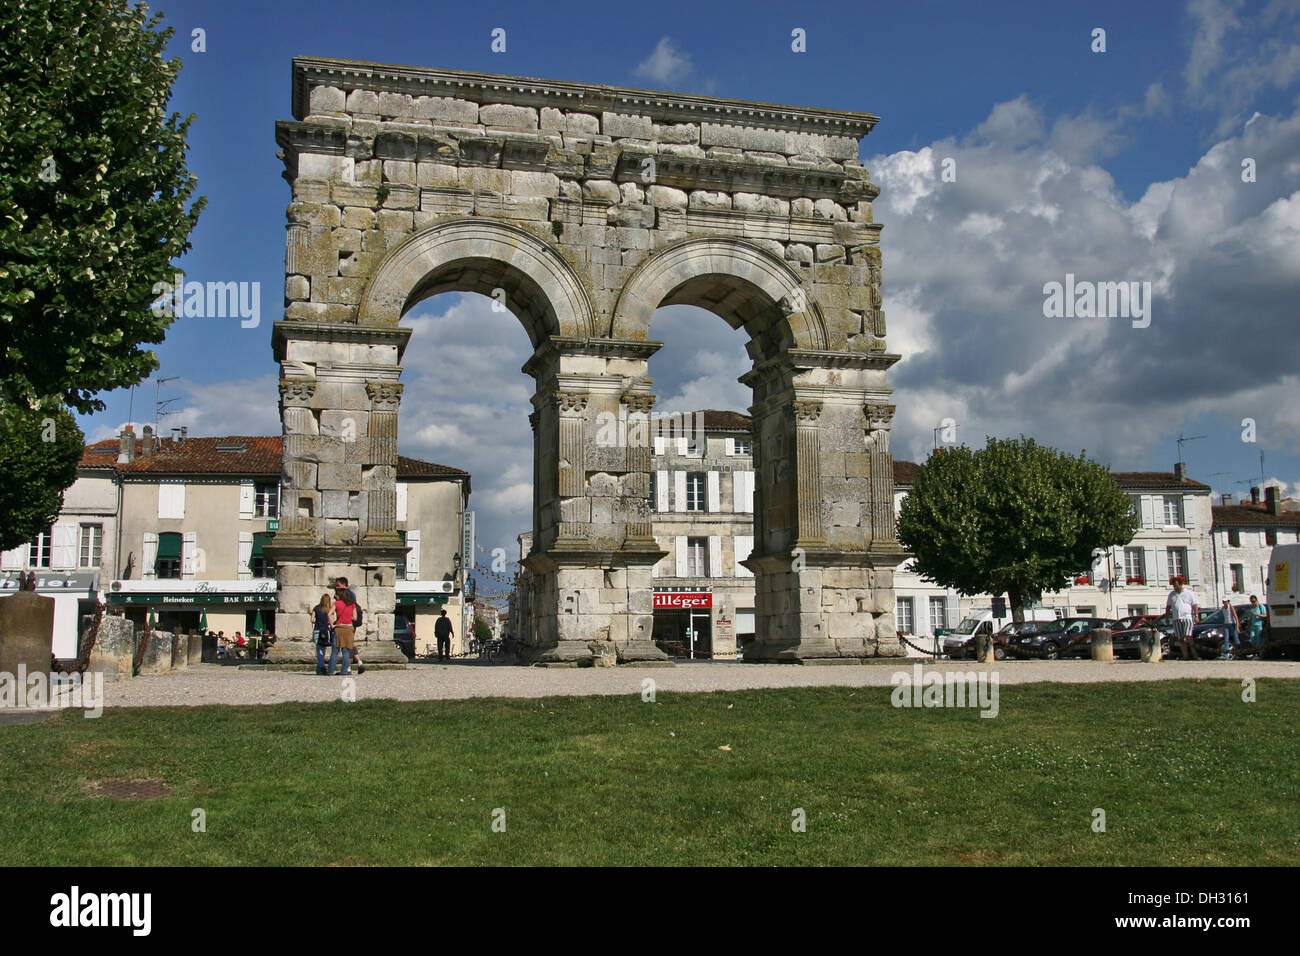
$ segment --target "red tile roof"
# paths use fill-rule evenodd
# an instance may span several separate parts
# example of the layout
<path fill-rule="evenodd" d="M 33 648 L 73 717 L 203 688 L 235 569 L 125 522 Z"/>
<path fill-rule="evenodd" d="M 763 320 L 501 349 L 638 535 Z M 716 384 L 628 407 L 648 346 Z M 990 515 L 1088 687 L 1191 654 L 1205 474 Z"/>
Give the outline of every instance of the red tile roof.
<path fill-rule="evenodd" d="M 86 446 L 79 467 L 91 469 L 111 469 L 127 474 L 203 475 L 221 474 L 270 477 L 280 475 L 282 466 L 282 438 L 278 436 L 222 436 L 218 437 L 189 437 L 182 442 L 166 437 L 152 455 L 140 456 L 142 441 L 137 439 L 135 460 L 125 464 L 117 464 L 119 439 L 108 439 Z M 397 467 L 398 477 L 469 476 L 465 470 L 399 455 Z M 230 449 L 218 451 L 218 446 Z"/>
<path fill-rule="evenodd" d="M 746 432 L 750 431 L 752 423 L 751 417 L 738 412 L 721 410 L 707 409 L 685 414 L 698 417 L 706 430 Z M 671 417 L 671 413 L 651 414 L 652 421 Z M 688 425 L 695 425 L 694 421 L 682 423 Z"/>
<path fill-rule="evenodd" d="M 1232 528 L 1246 526 L 1300 528 L 1300 511 L 1283 510 L 1280 515 L 1272 515 L 1264 505 L 1238 504 L 1212 506 L 1214 528 Z"/>

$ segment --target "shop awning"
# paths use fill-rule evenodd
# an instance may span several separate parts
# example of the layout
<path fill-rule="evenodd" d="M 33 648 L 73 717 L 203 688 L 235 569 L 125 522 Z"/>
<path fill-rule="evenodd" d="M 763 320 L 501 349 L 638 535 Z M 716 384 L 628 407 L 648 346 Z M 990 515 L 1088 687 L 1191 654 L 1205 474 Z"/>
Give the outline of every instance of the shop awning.
<path fill-rule="evenodd" d="M 264 532 L 258 532 L 253 534 L 251 557 L 258 557 L 263 555 L 264 544 L 268 543 L 272 535 Z"/>
<path fill-rule="evenodd" d="M 164 533 L 159 535 L 156 558 L 160 560 L 180 560 L 182 551 L 182 535 L 175 533 Z"/>
<path fill-rule="evenodd" d="M 188 607 L 209 607 L 227 605 L 246 607 L 258 606 L 272 608 L 276 606 L 276 592 L 134 592 L 108 592 L 107 597 L 108 603 L 114 605 Z"/>

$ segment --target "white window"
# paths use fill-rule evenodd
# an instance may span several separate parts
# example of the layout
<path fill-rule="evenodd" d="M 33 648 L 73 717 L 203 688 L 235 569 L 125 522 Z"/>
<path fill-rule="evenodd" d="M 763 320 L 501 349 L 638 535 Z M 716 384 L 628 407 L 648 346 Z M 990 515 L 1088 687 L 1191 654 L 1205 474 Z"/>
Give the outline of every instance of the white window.
<path fill-rule="evenodd" d="M 1145 615 L 1147 612 L 1147 605 L 1128 605 L 1126 611 L 1126 616 L 1132 616 Z"/>
<path fill-rule="evenodd" d="M 1187 580 L 1188 576 L 1187 553 L 1185 548 L 1176 548 L 1172 547 L 1167 549 L 1167 559 L 1170 577 L 1178 576 Z"/>
<path fill-rule="evenodd" d="M 185 517 L 185 485 L 183 481 L 163 481 L 159 483 L 158 514 L 158 519 L 179 519 Z"/>
<path fill-rule="evenodd" d="M 1143 558 L 1143 549 L 1131 547 L 1124 550 L 1125 568 L 1125 574 L 1126 582 L 1138 583 L 1139 580 L 1145 583 L 1145 574 Z"/>
<path fill-rule="evenodd" d="M 254 517 L 274 519 L 278 517 L 279 491 L 278 482 L 260 482 L 255 485 Z"/>
<path fill-rule="evenodd" d="M 939 629 L 947 627 L 947 604 L 946 597 L 933 597 L 929 598 L 929 618 L 931 633 L 936 633 Z"/>
<path fill-rule="evenodd" d="M 79 567 L 97 568 L 100 564 L 102 559 L 102 550 L 103 528 L 102 524 L 80 524 Z"/>
<path fill-rule="evenodd" d="M 702 512 L 706 510 L 706 482 L 704 473 L 686 473 L 686 510 Z"/>
<path fill-rule="evenodd" d="M 28 566 L 36 568 L 51 568 L 53 540 L 53 526 L 40 534 L 29 544 Z"/>
<path fill-rule="evenodd" d="M 734 439 L 734 454 L 747 456 L 752 454 L 752 444 L 750 439 Z"/>
<path fill-rule="evenodd" d="M 741 563 L 750 557 L 753 551 L 753 545 L 754 539 L 752 535 L 743 536 L 738 534 L 734 539 L 735 577 L 754 577 L 753 573 Z"/>
<path fill-rule="evenodd" d="M 687 577 L 708 577 L 707 558 L 708 539 L 704 537 L 689 537 L 687 541 Z"/>
<path fill-rule="evenodd" d="M 1180 496 L 1166 495 L 1163 499 L 1163 510 L 1164 524 L 1167 526 L 1181 526 L 1182 522 L 1181 507 L 1182 501 Z"/>
<path fill-rule="evenodd" d="M 898 633 L 913 634 L 913 597 L 898 597 L 896 603 L 896 621 Z"/>
<path fill-rule="evenodd" d="M 1244 575 L 1244 564 L 1230 564 L 1231 585 L 1231 589 L 1236 592 L 1241 592 L 1245 590 Z"/>

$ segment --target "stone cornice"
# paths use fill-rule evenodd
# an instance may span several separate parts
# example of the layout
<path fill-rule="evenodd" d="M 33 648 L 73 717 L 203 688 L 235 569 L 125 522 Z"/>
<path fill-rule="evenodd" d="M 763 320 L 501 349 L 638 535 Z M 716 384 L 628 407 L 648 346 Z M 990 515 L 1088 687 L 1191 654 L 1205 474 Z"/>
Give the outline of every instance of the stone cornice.
<path fill-rule="evenodd" d="M 288 340 L 335 341 L 358 343 L 391 345 L 397 348 L 399 362 L 412 332 L 411 327 L 360 325 L 355 323 L 315 322 L 295 320 L 280 320 L 273 323 L 272 343 L 275 362 L 285 361 L 285 347 Z"/>
<path fill-rule="evenodd" d="M 314 123 L 277 120 L 275 126 L 275 136 L 277 145 L 288 152 L 295 154 L 303 151 L 331 155 L 343 155 L 346 149 L 347 133 L 341 127 Z"/>
<path fill-rule="evenodd" d="M 785 374 L 805 369 L 818 368 L 840 368 L 862 370 L 887 370 L 901 359 L 901 355 L 882 351 L 860 352 L 841 352 L 791 348 L 784 353 L 760 363 L 739 378 L 740 383 L 752 386 L 759 382 L 776 379 Z"/>
<path fill-rule="evenodd" d="M 502 103 L 595 113 L 612 112 L 647 116 L 656 121 L 683 123 L 700 122 L 777 129 L 860 139 L 869 133 L 880 118 L 868 113 L 799 107 L 563 81 L 421 67 L 390 65 L 330 58 L 296 57 L 293 61 L 293 115 L 301 120 L 309 114 L 309 92 L 314 85 L 453 98 L 479 103 Z"/>
<path fill-rule="evenodd" d="M 608 358 L 649 359 L 664 343 L 621 339 L 575 337 L 552 335 L 538 346 L 536 350 L 522 368 L 523 373 L 536 376 L 538 370 L 559 355 L 581 355 Z"/>
<path fill-rule="evenodd" d="M 615 179 L 621 182 L 641 182 L 644 159 L 654 160 L 654 184 L 680 188 L 749 192 L 778 197 L 836 198 L 842 191 L 846 178 L 842 168 L 813 168 L 767 164 L 732 160 L 705 159 L 667 154 L 656 154 L 625 150 L 620 153 Z"/>

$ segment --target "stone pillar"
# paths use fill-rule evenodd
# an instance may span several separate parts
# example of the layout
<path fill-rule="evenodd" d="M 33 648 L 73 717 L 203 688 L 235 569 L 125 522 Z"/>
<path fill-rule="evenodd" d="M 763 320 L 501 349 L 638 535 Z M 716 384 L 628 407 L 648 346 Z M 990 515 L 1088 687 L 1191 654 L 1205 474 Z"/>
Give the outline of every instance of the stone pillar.
<path fill-rule="evenodd" d="M 134 624 L 127 617 L 105 614 L 101 619 L 98 637 L 89 657 L 88 669 L 102 673 L 107 681 L 130 679 L 133 675 L 136 644 L 136 633 Z"/>
<path fill-rule="evenodd" d="M 24 667 L 26 675 L 43 674 L 48 684 L 51 668 L 55 602 L 54 598 L 37 594 L 32 591 L 21 591 L 0 600 L 0 673 L 10 675 L 9 680 L 16 681 L 20 666 Z M 19 691 L 25 696 L 25 688 Z"/>
<path fill-rule="evenodd" d="M 158 675 L 171 673 L 172 667 L 172 659 L 174 636 L 171 632 L 159 631 L 152 631 L 146 636 L 147 644 L 140 665 L 139 671 L 140 675 Z"/>

